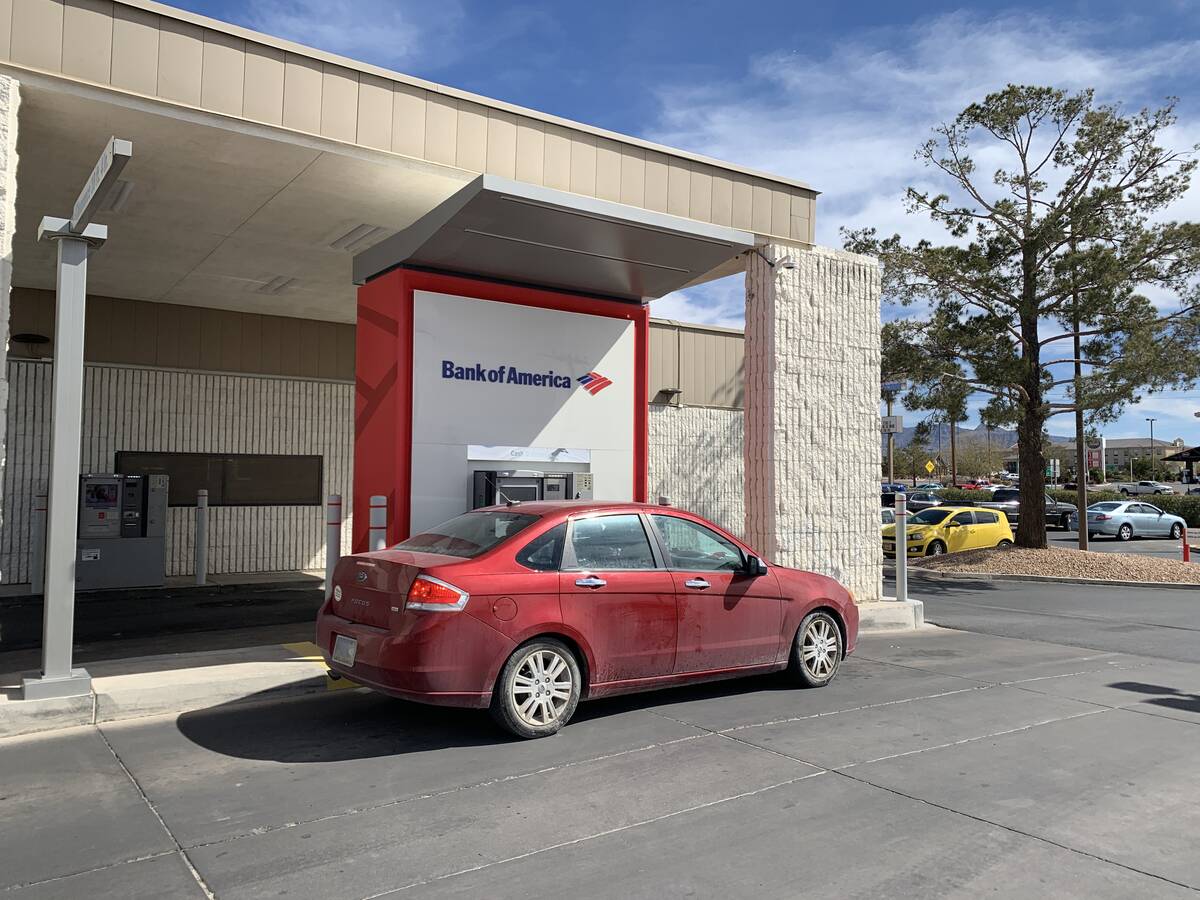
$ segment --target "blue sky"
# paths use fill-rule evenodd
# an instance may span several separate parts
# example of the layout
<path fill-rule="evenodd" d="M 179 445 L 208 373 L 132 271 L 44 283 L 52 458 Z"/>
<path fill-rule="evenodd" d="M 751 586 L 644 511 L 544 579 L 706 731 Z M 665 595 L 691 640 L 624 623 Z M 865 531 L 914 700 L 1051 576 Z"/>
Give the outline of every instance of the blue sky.
<path fill-rule="evenodd" d="M 906 185 L 936 185 L 912 154 L 934 125 L 1008 81 L 1096 88 L 1099 98 L 1135 108 L 1179 95 L 1179 122 L 1169 139 L 1180 148 L 1200 143 L 1200 2 L 1177 0 L 1003 4 L 948 2 L 759 2 L 747 5 L 701 0 L 566 2 L 467 2 L 459 0 L 171 0 L 175 5 L 455 87 L 806 181 L 822 192 L 817 208 L 818 243 L 837 246 L 839 226 L 873 225 L 885 233 L 939 237 L 924 221 L 905 215 L 900 199 Z M 1144 435 L 1146 416 L 1156 416 L 1155 435 L 1200 443 L 1200 387 L 1188 392 L 1145 398 L 1104 432 L 1112 437 Z M 736 277 L 655 302 L 653 314 L 694 321 L 741 324 L 742 286 Z M 1200 185 L 1172 213 L 1173 217 L 1200 221 Z M 1051 420 L 1053 433 L 1070 432 L 1068 417 Z"/>

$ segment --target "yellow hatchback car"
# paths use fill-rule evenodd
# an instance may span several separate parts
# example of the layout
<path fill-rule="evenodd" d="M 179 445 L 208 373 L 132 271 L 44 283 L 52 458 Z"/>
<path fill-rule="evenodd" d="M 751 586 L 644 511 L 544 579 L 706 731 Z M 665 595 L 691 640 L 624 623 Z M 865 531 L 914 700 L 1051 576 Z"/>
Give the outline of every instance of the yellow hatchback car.
<path fill-rule="evenodd" d="M 932 556 L 972 549 L 1009 546 L 1013 544 L 1011 527 L 1003 511 L 965 507 L 940 506 L 926 509 L 912 515 L 908 518 L 907 554 Z M 889 525 L 882 528 L 883 549 L 885 557 L 896 555 L 896 525 Z"/>

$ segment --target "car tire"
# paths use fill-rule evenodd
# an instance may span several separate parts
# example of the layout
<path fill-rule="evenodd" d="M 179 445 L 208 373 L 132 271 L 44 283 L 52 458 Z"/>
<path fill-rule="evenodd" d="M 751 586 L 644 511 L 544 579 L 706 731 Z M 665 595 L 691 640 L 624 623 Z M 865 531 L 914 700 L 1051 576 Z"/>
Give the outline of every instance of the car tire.
<path fill-rule="evenodd" d="M 1120 526 L 1117 536 L 1117 539 L 1124 542 L 1127 542 L 1131 540 L 1133 536 L 1133 527 L 1127 523 Z"/>
<path fill-rule="evenodd" d="M 572 718 L 582 693 L 582 672 L 574 654 L 564 643 L 552 638 L 541 638 L 522 645 L 507 659 L 494 685 L 490 710 L 492 717 L 501 728 L 518 737 L 526 739 L 546 737 L 554 734 Z"/>
<path fill-rule="evenodd" d="M 1070 514 L 1064 514 L 1061 518 L 1060 522 L 1060 526 L 1061 530 L 1067 531 L 1071 530 L 1071 518 Z"/>
<path fill-rule="evenodd" d="M 801 622 L 793 642 L 789 663 L 789 674 L 801 686 L 807 688 L 823 687 L 831 681 L 837 673 L 843 653 L 842 632 L 837 622 L 830 613 L 818 610 L 808 614 Z"/>
<path fill-rule="evenodd" d="M 1129 491 L 1125 489 L 1121 489 L 1120 494 L 1125 497 L 1129 497 Z"/>
<path fill-rule="evenodd" d="M 1170 538 L 1173 540 L 1181 540 L 1183 533 L 1183 526 L 1178 523 L 1172 525 L 1170 533 Z"/>
<path fill-rule="evenodd" d="M 1001 539 L 996 546 L 1001 549 L 1005 549 L 1010 548 L 1014 546 L 1013 541 L 1008 539 Z"/>
<path fill-rule="evenodd" d="M 946 545 L 943 542 L 935 540 L 926 548 L 926 556 L 933 556 L 944 555 L 947 551 Z"/>
<path fill-rule="evenodd" d="M 1089 532 L 1087 536 L 1089 541 L 1094 540 L 1096 536 L 1095 533 Z"/>

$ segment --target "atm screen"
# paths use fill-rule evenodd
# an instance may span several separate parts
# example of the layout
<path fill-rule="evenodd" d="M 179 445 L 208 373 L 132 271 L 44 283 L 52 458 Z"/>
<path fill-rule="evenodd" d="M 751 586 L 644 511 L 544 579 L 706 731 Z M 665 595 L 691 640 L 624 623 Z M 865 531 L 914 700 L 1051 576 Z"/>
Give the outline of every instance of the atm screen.
<path fill-rule="evenodd" d="M 502 502 L 506 499 L 512 501 L 535 501 L 539 499 L 538 494 L 538 489 L 536 485 L 504 485 L 502 482 L 497 488 L 498 499 Z M 498 496 L 502 493 L 503 497 Z"/>
<path fill-rule="evenodd" d="M 112 509 L 118 506 L 118 485 L 113 483 L 105 484 L 88 484 L 85 489 L 85 507 L 91 509 Z"/>

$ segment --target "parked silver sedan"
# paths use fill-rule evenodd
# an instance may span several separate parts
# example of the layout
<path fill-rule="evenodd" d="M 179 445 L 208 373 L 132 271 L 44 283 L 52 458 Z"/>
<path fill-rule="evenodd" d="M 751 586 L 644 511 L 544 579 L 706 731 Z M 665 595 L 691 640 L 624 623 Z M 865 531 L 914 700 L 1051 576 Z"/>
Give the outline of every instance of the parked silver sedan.
<path fill-rule="evenodd" d="M 1128 541 L 1135 537 L 1167 537 L 1177 540 L 1181 538 L 1186 523 L 1183 518 L 1166 512 L 1149 503 L 1134 501 L 1102 501 L 1087 506 L 1087 532 L 1089 537 L 1100 535 L 1112 536 L 1122 541 Z M 1073 530 L 1078 529 L 1078 513 L 1072 513 L 1070 525 Z"/>

